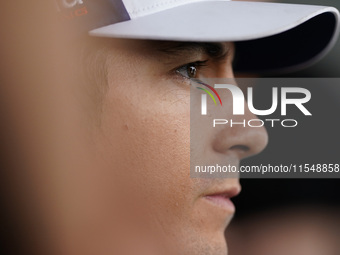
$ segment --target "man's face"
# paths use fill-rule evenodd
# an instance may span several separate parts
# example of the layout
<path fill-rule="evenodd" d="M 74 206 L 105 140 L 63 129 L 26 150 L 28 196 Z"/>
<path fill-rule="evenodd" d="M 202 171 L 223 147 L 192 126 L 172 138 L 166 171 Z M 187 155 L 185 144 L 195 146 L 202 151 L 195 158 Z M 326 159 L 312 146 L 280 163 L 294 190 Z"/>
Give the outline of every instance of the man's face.
<path fill-rule="evenodd" d="M 198 43 L 179 43 L 131 40 L 112 40 L 112 46 L 107 56 L 107 90 L 101 103 L 100 122 L 93 134 L 97 160 L 96 169 L 86 175 L 92 185 L 86 189 L 94 191 L 83 201 L 89 205 L 91 220 L 84 218 L 86 222 L 96 224 L 99 232 L 93 232 L 91 243 L 98 243 L 101 251 L 108 250 L 110 246 L 119 247 L 121 254 L 226 254 L 226 243 L 224 237 L 224 231 L 231 219 L 235 210 L 229 198 L 240 193 L 239 179 L 190 179 L 190 79 L 204 77 L 233 77 L 232 62 L 234 53 L 233 44 L 229 43 L 204 44 Z M 208 138 L 204 141 L 201 159 L 217 158 L 220 162 L 236 161 L 261 151 L 266 145 L 267 135 L 264 129 L 236 127 L 205 133 Z M 244 119 L 255 119 L 253 115 L 247 110 Z M 224 95 L 223 102 L 231 102 L 231 95 Z M 226 119 L 231 117 L 232 109 L 224 114 Z"/>

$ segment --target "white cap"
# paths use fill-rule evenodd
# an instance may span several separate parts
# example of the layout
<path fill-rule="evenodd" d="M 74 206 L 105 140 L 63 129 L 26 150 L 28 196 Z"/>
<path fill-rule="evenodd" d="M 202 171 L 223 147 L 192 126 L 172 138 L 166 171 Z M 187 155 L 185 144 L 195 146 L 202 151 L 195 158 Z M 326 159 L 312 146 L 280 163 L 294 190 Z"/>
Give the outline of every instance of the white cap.
<path fill-rule="evenodd" d="M 271 3 L 257 2 L 245 2 L 226 0 L 108 0 L 112 2 L 119 2 L 120 12 L 124 12 L 124 19 L 114 23 L 98 27 L 88 33 L 93 36 L 102 37 L 178 41 L 215 42 L 227 41 L 236 42 L 237 54 L 235 69 L 242 71 L 253 71 L 257 72 L 277 70 L 291 70 L 314 63 L 326 54 L 334 45 L 339 33 L 339 11 L 332 7 L 305 5 Z"/>

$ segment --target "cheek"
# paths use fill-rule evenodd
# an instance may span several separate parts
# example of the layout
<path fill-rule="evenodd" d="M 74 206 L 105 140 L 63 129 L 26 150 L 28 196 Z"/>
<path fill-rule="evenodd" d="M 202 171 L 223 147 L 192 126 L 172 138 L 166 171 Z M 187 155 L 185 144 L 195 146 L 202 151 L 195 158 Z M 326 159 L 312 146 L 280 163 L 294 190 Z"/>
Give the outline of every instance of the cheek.
<path fill-rule="evenodd" d="M 189 210 L 192 197 L 192 182 L 189 171 L 190 159 L 190 104 L 189 91 L 174 85 L 171 81 L 157 78 L 149 75 L 144 77 L 139 74 L 137 79 L 122 75 L 119 80 L 114 76 L 116 82 L 111 82 L 109 90 L 103 107 L 102 128 L 102 149 L 105 160 L 118 177 L 112 182 L 122 186 L 123 191 L 121 193 L 129 199 L 133 199 L 136 210 L 147 210 L 149 215 L 153 215 L 159 222 L 170 221 L 174 222 L 188 214 L 183 210 Z"/>

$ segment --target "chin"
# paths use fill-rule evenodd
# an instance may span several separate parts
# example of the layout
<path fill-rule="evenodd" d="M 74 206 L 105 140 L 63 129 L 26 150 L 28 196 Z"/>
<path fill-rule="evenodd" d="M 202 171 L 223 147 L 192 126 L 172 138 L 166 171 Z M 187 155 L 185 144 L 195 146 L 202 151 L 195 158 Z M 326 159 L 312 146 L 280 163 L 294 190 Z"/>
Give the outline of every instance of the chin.
<path fill-rule="evenodd" d="M 188 235 L 184 238 L 182 240 L 179 245 L 175 245 L 175 247 L 179 247 L 175 251 L 170 254 L 175 255 L 179 254 L 184 255 L 228 255 L 227 249 L 227 245 L 225 237 L 224 232 L 215 233 L 211 233 L 208 236 L 205 231 L 203 230 L 197 233 L 196 232 L 194 237 L 192 232 L 190 236 Z"/>
<path fill-rule="evenodd" d="M 211 253 L 207 253 L 207 254 L 216 255 L 227 255 L 228 253 L 227 244 L 224 233 L 222 233 L 217 236 L 219 237 L 217 237 L 211 241 Z"/>

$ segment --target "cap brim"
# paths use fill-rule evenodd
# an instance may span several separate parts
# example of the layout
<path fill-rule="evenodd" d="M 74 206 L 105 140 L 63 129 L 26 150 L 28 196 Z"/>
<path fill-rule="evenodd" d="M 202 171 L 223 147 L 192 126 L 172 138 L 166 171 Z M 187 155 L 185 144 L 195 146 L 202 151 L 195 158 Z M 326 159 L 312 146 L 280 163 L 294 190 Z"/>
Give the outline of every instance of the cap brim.
<path fill-rule="evenodd" d="M 306 5 L 248 2 L 218 1 L 208 1 L 183 5 L 153 14 L 103 27 L 90 31 L 90 35 L 102 37 L 159 40 L 209 42 L 231 41 L 236 43 L 238 51 L 235 68 L 240 71 L 260 71 L 285 70 L 304 66 L 312 63 L 324 56 L 335 43 L 339 30 L 339 13 L 337 9 L 329 7 Z"/>

